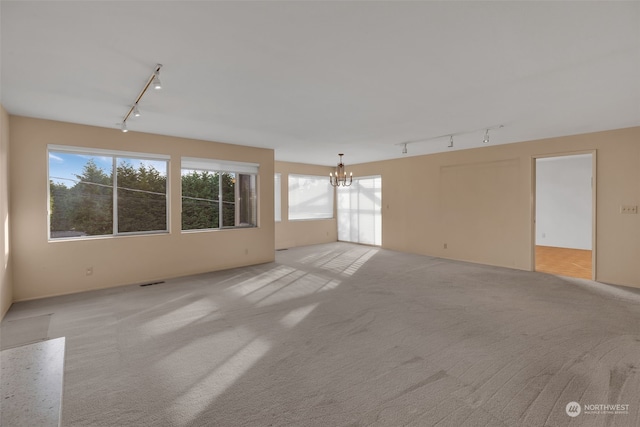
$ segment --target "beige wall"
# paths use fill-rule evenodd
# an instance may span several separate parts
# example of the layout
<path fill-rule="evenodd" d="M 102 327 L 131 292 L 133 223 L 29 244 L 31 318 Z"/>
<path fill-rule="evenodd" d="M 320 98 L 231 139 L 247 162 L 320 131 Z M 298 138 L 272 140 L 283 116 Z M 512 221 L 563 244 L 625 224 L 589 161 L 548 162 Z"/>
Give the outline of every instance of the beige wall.
<path fill-rule="evenodd" d="M 0 240 L 3 246 L 2 252 L 3 256 L 2 262 L 0 266 L 0 320 L 2 319 L 11 305 L 13 300 L 13 295 L 11 267 L 11 259 L 12 255 L 9 244 L 9 151 L 9 117 L 4 108 L 0 104 L 0 221 Z"/>
<path fill-rule="evenodd" d="M 273 161 L 273 151 L 164 136 L 129 132 L 13 116 L 2 110 L 2 151 L 0 200 L 6 212 L 9 192 L 13 195 L 8 213 L 0 211 L 4 219 L 12 218 L 9 230 L 13 237 L 11 251 L 5 246 L 5 261 L 2 273 L 2 313 L 10 306 L 13 282 L 13 299 L 22 300 L 166 278 L 274 260 L 274 249 L 337 241 L 336 220 L 287 221 L 287 178 L 289 173 L 326 176 L 332 167 Z M 640 205 L 640 127 L 618 130 L 384 161 L 350 166 L 356 176 L 383 175 L 383 248 L 527 270 L 532 270 L 532 157 L 573 153 L 593 150 L 597 152 L 596 264 L 597 280 L 608 283 L 640 287 L 640 215 L 620 215 L 619 205 Z M 47 165 L 46 144 L 71 145 L 118 150 L 166 154 L 171 156 L 171 233 L 167 235 L 121 237 L 73 241 L 47 242 Z M 260 163 L 259 189 L 260 193 L 259 228 L 192 233 L 180 233 L 179 164 L 180 155 Z M 273 172 L 282 173 L 282 222 L 273 223 Z M 94 268 L 93 276 L 85 276 L 89 266 Z"/>
<path fill-rule="evenodd" d="M 272 261 L 274 257 L 273 183 L 274 169 L 273 150 L 246 147 L 135 132 L 123 133 L 117 130 L 21 117 L 10 116 L 11 154 L 10 189 L 12 196 L 10 211 L 12 236 L 20 236 L 12 240 L 14 300 L 22 300 L 148 281 Z M 170 155 L 170 234 L 96 238 L 87 240 L 49 242 L 47 238 L 47 144 L 64 145 Z M 256 163 L 260 164 L 258 181 L 259 193 L 259 228 L 181 233 L 180 156 L 198 157 Z M 93 275 L 86 276 L 87 267 L 93 267 Z"/>
<path fill-rule="evenodd" d="M 536 156 L 597 150 L 596 266 L 597 280 L 607 283 L 640 287 L 640 215 L 623 215 L 619 213 L 620 205 L 640 205 L 640 127 L 451 152 L 350 166 L 356 176 L 382 174 L 383 216 L 383 248 L 526 270 L 532 270 L 532 158 Z"/>
<path fill-rule="evenodd" d="M 307 164 L 284 162 L 275 162 L 275 172 L 281 173 L 281 199 L 282 221 L 276 222 L 275 227 L 276 232 L 275 245 L 276 249 L 282 249 L 300 246 L 332 242 L 337 241 L 337 229 L 335 199 L 334 200 L 334 218 L 330 219 L 316 220 L 302 220 L 288 221 L 288 188 L 287 183 L 289 174 L 315 175 L 320 176 L 328 176 L 335 168 Z"/>

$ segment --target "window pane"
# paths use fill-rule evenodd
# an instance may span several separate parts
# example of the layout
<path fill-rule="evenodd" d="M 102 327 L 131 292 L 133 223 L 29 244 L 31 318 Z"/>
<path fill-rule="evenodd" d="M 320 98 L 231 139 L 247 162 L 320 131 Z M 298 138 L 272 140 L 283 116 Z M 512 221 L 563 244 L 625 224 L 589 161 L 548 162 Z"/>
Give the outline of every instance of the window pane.
<path fill-rule="evenodd" d="M 122 158 L 117 158 L 117 206 L 118 232 L 167 231 L 167 201 L 166 192 L 167 184 L 166 179 L 167 163 L 163 161 L 157 161 Z"/>
<path fill-rule="evenodd" d="M 219 228 L 219 175 L 214 172 L 182 169 L 182 230 L 206 229 Z"/>
<path fill-rule="evenodd" d="M 311 176 L 293 175 L 289 175 L 289 220 L 312 219 L 333 218 L 333 206 L 334 192 L 328 177 Z"/>
<path fill-rule="evenodd" d="M 49 151 L 50 206 L 50 235 L 51 239 L 74 237 L 104 235 L 109 235 L 113 233 L 113 212 L 112 157 L 94 157 L 86 155 Z"/>
<path fill-rule="evenodd" d="M 256 226 L 257 224 L 256 181 L 256 175 L 238 174 L 238 179 L 237 183 L 239 196 L 238 200 L 239 208 L 238 206 L 239 214 L 239 226 Z"/>
<path fill-rule="evenodd" d="M 232 227 L 236 225 L 236 196 L 235 192 L 236 188 L 236 174 L 225 172 L 221 174 L 221 188 L 223 220 L 222 227 Z"/>
<path fill-rule="evenodd" d="M 382 241 L 381 224 L 381 176 L 354 179 L 351 187 L 338 187 L 338 240 L 346 241 L 374 245 L 381 245 Z"/>

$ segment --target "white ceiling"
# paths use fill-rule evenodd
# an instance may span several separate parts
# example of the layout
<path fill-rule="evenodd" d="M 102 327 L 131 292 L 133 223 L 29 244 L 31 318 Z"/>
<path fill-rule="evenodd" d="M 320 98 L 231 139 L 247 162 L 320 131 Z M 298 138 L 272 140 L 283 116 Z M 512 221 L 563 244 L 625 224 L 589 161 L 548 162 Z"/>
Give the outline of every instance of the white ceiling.
<path fill-rule="evenodd" d="M 408 156 L 450 150 L 448 134 L 456 134 L 453 149 L 483 146 L 484 129 L 502 124 L 506 127 L 491 132 L 491 145 L 640 125 L 640 2 L 367 2 L 347 2 L 81 1 L 1 1 L 1 101 L 8 113 L 113 128 L 117 128 L 157 63 L 162 63 L 162 91 L 148 91 L 140 103 L 141 117 L 128 119 L 129 130 L 273 148 L 277 160 L 334 165 L 341 151 L 347 164 L 401 157 L 401 142 L 422 140 L 408 144 Z"/>

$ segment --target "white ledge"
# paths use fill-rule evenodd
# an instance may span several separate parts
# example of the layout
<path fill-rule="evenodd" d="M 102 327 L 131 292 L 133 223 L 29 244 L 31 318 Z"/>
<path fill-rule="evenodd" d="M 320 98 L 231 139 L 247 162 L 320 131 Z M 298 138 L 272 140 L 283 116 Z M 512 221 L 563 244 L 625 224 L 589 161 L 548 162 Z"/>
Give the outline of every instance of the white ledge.
<path fill-rule="evenodd" d="M 60 426 L 63 383 L 65 344 L 65 338 L 63 337 L 0 351 L 0 375 L 2 395 L 0 397 L 0 426 Z"/>

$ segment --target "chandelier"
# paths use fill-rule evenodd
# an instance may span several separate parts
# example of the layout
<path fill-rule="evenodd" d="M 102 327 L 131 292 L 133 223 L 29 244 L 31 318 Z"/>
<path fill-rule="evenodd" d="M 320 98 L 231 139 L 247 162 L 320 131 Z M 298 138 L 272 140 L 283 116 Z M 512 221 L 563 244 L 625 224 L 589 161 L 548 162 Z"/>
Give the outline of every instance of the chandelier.
<path fill-rule="evenodd" d="M 330 182 L 332 186 L 336 187 L 340 186 L 347 187 L 352 184 L 352 172 L 350 173 L 348 183 L 347 180 L 347 172 L 345 171 L 345 167 L 342 161 L 342 156 L 345 154 L 339 154 L 340 158 L 339 162 L 336 169 L 335 175 L 332 173 L 330 173 Z"/>

